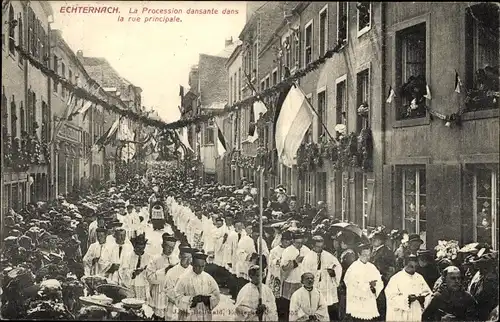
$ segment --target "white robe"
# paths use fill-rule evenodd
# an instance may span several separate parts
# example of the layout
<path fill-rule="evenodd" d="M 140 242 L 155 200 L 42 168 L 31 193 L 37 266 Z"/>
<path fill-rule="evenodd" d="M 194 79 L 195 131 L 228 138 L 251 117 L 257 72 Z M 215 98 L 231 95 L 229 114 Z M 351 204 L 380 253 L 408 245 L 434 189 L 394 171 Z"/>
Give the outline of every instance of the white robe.
<path fill-rule="evenodd" d="M 278 298 L 281 297 L 281 287 L 282 283 L 281 278 L 281 261 L 282 255 L 285 249 L 280 244 L 271 250 L 269 255 L 268 268 L 268 272 L 267 276 L 266 283 L 273 291 L 274 295 Z"/>
<path fill-rule="evenodd" d="M 305 257 L 310 251 L 310 250 L 307 246 L 303 245 L 299 251 L 294 245 L 291 245 L 283 251 L 280 265 L 282 269 L 287 266 L 298 257 L 301 256 Z M 299 263 L 297 267 L 286 273 L 282 277 L 282 282 L 292 283 L 294 284 L 301 283 L 301 277 L 303 273 L 303 262 Z"/>
<path fill-rule="evenodd" d="M 372 263 L 368 262 L 365 264 L 358 259 L 347 269 L 344 279 L 347 288 L 346 301 L 346 313 L 355 318 L 369 320 L 379 316 L 376 300 L 383 288 L 383 283 L 381 279 L 381 275 L 377 268 Z M 370 288 L 369 282 L 376 280 L 375 290 L 377 291 L 373 294 Z"/>
<path fill-rule="evenodd" d="M 150 302 L 150 292 L 149 283 L 147 279 L 147 269 L 144 270 L 134 278 L 132 278 L 132 273 L 138 268 L 144 268 L 148 265 L 151 260 L 150 254 L 144 253 L 141 257 L 141 262 L 139 267 L 137 267 L 139 256 L 132 250 L 122 257 L 119 273 L 122 284 L 126 287 L 131 289 L 135 291 L 135 298 L 141 299 L 147 302 Z"/>
<path fill-rule="evenodd" d="M 164 313 L 165 307 L 167 301 L 166 296 L 163 290 L 166 280 L 166 276 L 165 269 L 169 266 L 178 264 L 179 258 L 173 254 L 169 256 L 162 254 L 154 256 L 147 268 L 147 278 L 150 286 L 151 296 L 149 304 L 153 309 L 156 315 L 160 317 L 164 317 Z"/>
<path fill-rule="evenodd" d="M 254 253 L 258 253 L 258 249 L 256 249 L 254 241 L 250 236 L 246 235 L 240 239 L 238 244 L 237 253 L 238 260 L 236 270 L 237 276 L 249 280 L 248 273 L 250 266 L 250 260 L 249 262 L 250 256 Z M 260 239 L 262 240 L 262 253 L 268 260 L 269 256 L 269 251 L 266 243 L 264 239 Z M 257 242 L 257 248 L 259 245 L 259 239 Z"/>
<path fill-rule="evenodd" d="M 214 231 L 214 264 L 215 264 L 221 267 L 225 267 L 227 263 L 224 263 L 224 236 L 227 232 L 227 227 L 224 225 L 218 228 L 215 227 L 213 231 Z"/>
<path fill-rule="evenodd" d="M 172 268 L 168 271 L 165 277 L 165 281 L 162 285 L 162 292 L 164 299 L 163 313 L 162 317 L 165 317 L 165 320 L 169 321 L 173 321 L 177 320 L 177 316 L 175 308 L 176 299 L 175 288 L 179 279 L 188 271 L 192 270 L 191 265 L 186 268 L 182 267 L 179 263 Z"/>
<path fill-rule="evenodd" d="M 238 321 L 259 321 L 256 312 L 259 299 L 259 292 L 258 285 L 255 285 L 249 282 L 239 291 L 235 305 L 235 313 Z M 277 309 L 275 299 L 271 289 L 267 285 L 263 284 L 262 287 L 262 304 L 266 306 L 266 310 L 263 315 L 263 321 L 278 321 Z"/>
<path fill-rule="evenodd" d="M 102 256 L 105 244 L 102 245 L 98 243 L 100 242 L 96 242 L 91 244 L 87 251 L 87 252 L 83 258 L 84 270 L 85 276 L 93 276 L 95 275 L 100 276 L 104 276 L 105 274 L 103 263 L 99 261 L 94 264 L 93 261 L 94 259 L 98 259 Z"/>
<path fill-rule="evenodd" d="M 224 262 L 226 268 L 229 272 L 234 274 L 235 270 L 235 261 L 236 253 L 238 245 L 238 233 L 233 229 L 229 230 L 227 239 L 225 243 L 224 244 L 224 258 L 223 262 Z"/>
<path fill-rule="evenodd" d="M 196 248 L 199 243 L 200 243 L 202 239 L 203 229 L 203 225 L 202 220 L 198 218 L 195 216 L 190 222 L 191 231 L 189 237 L 188 235 L 188 240 L 191 245 Z"/>
<path fill-rule="evenodd" d="M 216 229 L 211 218 L 203 217 L 202 221 L 203 223 L 204 228 L 203 239 L 204 242 L 203 249 L 205 252 L 207 254 L 214 251 L 214 241 L 215 243 L 214 236 L 214 230 Z"/>
<path fill-rule="evenodd" d="M 89 224 L 88 242 L 87 244 L 89 248 L 90 246 L 90 245 L 97 241 L 97 231 L 96 231 L 98 227 L 97 220 L 95 220 Z"/>
<path fill-rule="evenodd" d="M 318 271 L 318 253 L 311 251 L 306 254 L 302 264 L 304 273 L 309 272 L 315 274 L 315 282 L 314 287 L 320 291 L 324 296 L 326 305 L 329 306 L 338 303 L 338 297 L 337 288 L 339 285 L 342 274 L 342 266 L 335 256 L 328 252 L 323 250 L 321 253 L 321 266 Z M 335 277 L 331 277 L 326 269 L 333 269 L 335 272 Z"/>
<path fill-rule="evenodd" d="M 208 273 L 204 272 L 198 275 L 192 269 L 187 271 L 186 271 L 178 281 L 174 289 L 176 301 L 176 305 L 179 310 L 178 321 L 211 321 L 212 317 L 212 311 L 218 304 L 220 300 L 220 291 L 216 281 Z M 198 303 L 194 308 L 190 308 L 192 299 L 196 295 L 210 296 L 210 308 L 206 307 L 203 303 Z"/>
<path fill-rule="evenodd" d="M 309 316 L 314 315 L 320 321 L 330 321 L 327 306 L 325 302 L 321 293 L 317 289 L 313 288 L 311 292 L 307 291 L 304 287 L 302 287 L 293 293 L 290 302 L 290 306 L 289 321 L 305 321 L 309 320 Z"/>
<path fill-rule="evenodd" d="M 115 241 L 110 243 L 106 243 L 103 249 L 103 253 L 99 259 L 99 263 L 103 269 L 104 273 L 108 271 L 112 264 L 117 264 L 121 265 L 123 259 L 126 254 L 132 251 L 133 253 L 133 247 L 130 243 L 126 243 L 122 245 L 122 249 L 121 256 L 119 256 L 119 246 Z M 121 283 L 121 278 L 118 270 L 111 274 L 105 273 L 105 277 L 109 279 L 113 282 L 119 284 Z"/>
<path fill-rule="evenodd" d="M 431 290 L 420 273 L 408 274 L 403 268 L 403 270 L 395 274 L 389 281 L 385 289 L 385 294 L 387 301 L 387 308 L 386 321 L 421 321 L 421 318 L 423 310 L 419 302 L 414 300 L 410 307 L 408 300 L 408 296 L 412 294 L 417 296 L 424 295 L 426 296 L 432 294 Z"/>

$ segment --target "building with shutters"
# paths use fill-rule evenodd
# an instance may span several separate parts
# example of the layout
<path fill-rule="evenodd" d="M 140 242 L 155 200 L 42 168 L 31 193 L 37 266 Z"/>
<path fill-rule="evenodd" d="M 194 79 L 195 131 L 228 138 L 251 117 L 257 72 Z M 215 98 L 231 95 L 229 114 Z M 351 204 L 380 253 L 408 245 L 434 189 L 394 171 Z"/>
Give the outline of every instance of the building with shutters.
<path fill-rule="evenodd" d="M 49 44 L 50 22 L 53 12 L 49 2 L 39 1 L 24 2 L 18 1 L 10 1 L 2 9 L 2 103 L 2 174 L 1 178 L 2 198 L 2 214 L 10 208 L 20 210 L 27 202 L 34 202 L 52 197 L 49 193 L 51 184 L 49 170 L 50 154 L 47 149 L 51 126 L 50 117 L 51 96 L 49 79 L 29 61 L 22 57 L 16 48 L 18 46 L 41 62 L 49 66 L 50 49 Z M 30 159 L 21 157 L 23 151 L 29 154 Z"/>
<path fill-rule="evenodd" d="M 385 92 L 391 87 L 396 89 L 396 97 L 392 103 L 382 102 L 384 112 L 385 130 L 382 134 L 385 147 L 382 182 L 384 222 L 396 228 L 420 234 L 427 243 L 427 247 L 432 247 L 440 240 L 456 240 L 463 244 L 471 242 L 487 242 L 498 248 L 498 215 L 500 211 L 499 150 L 499 103 L 498 99 L 499 83 L 499 5 L 492 3 L 384 3 L 385 45 L 383 79 Z M 423 77 L 430 90 L 431 98 L 412 108 L 410 99 L 401 94 L 401 90 L 413 75 Z M 446 116 L 461 112 L 461 124 L 440 120 L 439 114 Z M 461 79 L 460 91 L 456 89 L 456 75 Z M 423 104 L 438 114 L 431 115 Z"/>

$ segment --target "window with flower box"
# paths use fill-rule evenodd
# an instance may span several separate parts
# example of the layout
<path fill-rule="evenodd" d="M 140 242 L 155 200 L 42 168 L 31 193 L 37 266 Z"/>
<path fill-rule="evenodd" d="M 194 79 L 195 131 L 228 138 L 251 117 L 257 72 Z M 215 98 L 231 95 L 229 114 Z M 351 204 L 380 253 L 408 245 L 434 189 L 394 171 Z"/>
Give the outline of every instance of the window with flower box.
<path fill-rule="evenodd" d="M 409 234 L 415 233 L 420 235 L 421 239 L 426 241 L 426 179 L 426 172 L 424 167 L 405 167 L 401 169 L 402 177 L 402 198 L 403 220 L 403 229 L 408 231 Z"/>
<path fill-rule="evenodd" d="M 348 19 L 348 2 L 337 2 L 337 42 L 343 43 L 347 43 Z"/>
<path fill-rule="evenodd" d="M 311 61 L 312 63 L 313 51 L 312 45 L 313 43 L 313 20 L 312 20 L 306 24 L 304 28 L 304 67 L 308 65 Z"/>
<path fill-rule="evenodd" d="M 214 133 L 215 125 L 214 120 L 210 120 L 203 126 L 205 127 L 204 136 L 204 145 L 210 145 L 215 143 L 214 137 Z"/>
<path fill-rule="evenodd" d="M 9 7 L 9 13 L 8 15 L 9 19 L 7 23 L 9 27 L 9 51 L 11 55 L 15 56 L 15 29 L 16 27 L 14 23 L 15 17 L 14 10 L 12 4 Z"/>
<path fill-rule="evenodd" d="M 318 102 L 317 109 L 318 115 L 317 120 L 318 138 L 321 138 L 324 134 L 325 136 L 325 130 L 323 124 L 327 124 L 327 118 L 326 95 L 326 91 L 324 88 L 322 91 L 318 93 L 318 99 L 317 97 Z"/>
<path fill-rule="evenodd" d="M 320 11 L 319 16 L 319 56 L 323 56 L 325 53 L 327 49 L 328 45 L 328 36 L 327 38 L 328 32 L 328 4 L 326 4 L 324 8 Z"/>
<path fill-rule="evenodd" d="M 475 167 L 473 179 L 473 218 L 475 225 L 474 232 L 474 241 L 484 243 L 488 243 L 498 250 L 498 237 L 499 233 L 498 222 L 498 215 L 500 211 L 500 185 L 498 165 L 484 165 Z"/>
<path fill-rule="evenodd" d="M 412 119 L 425 117 L 427 112 L 426 107 L 427 102 L 425 96 L 426 95 L 427 81 L 426 77 L 427 67 L 426 22 L 422 22 L 397 32 L 396 37 L 396 74 L 397 85 L 401 90 L 401 98 L 396 97 L 397 111 L 396 120 Z"/>
<path fill-rule="evenodd" d="M 467 111 L 471 111 L 493 109 L 499 109 L 499 99 L 492 94 L 500 90 L 499 83 L 499 70 L 500 66 L 499 55 L 499 31 L 500 9 L 496 3 L 481 3 L 470 7 L 466 10 L 466 84 L 467 88 L 470 92 L 467 96 L 466 103 Z"/>

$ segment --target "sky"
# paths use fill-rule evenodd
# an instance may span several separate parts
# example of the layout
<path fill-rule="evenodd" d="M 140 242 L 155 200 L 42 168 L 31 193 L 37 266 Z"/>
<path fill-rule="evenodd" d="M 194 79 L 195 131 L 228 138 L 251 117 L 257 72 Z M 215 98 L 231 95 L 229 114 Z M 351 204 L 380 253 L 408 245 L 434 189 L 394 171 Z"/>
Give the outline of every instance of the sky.
<path fill-rule="evenodd" d="M 191 66 L 197 64 L 200 53 L 216 54 L 224 49 L 225 39 L 231 37 L 236 40 L 245 23 L 246 2 L 220 1 L 195 2 L 167 1 L 89 1 L 84 2 L 74 1 L 50 1 L 54 12 L 54 21 L 51 28 L 61 30 L 64 39 L 76 54 L 77 50 L 82 50 L 85 56 L 106 58 L 119 74 L 143 90 L 142 95 L 143 107 L 155 109 L 164 121 L 171 122 L 179 118 L 179 84 L 188 89 L 188 77 Z M 182 9 L 183 13 L 178 16 L 182 22 L 143 22 L 146 17 L 164 17 L 165 14 L 152 14 L 142 13 L 144 8 L 153 9 Z M 114 6 L 119 7 L 120 13 L 109 14 L 105 13 L 61 13 L 61 7 L 74 6 Z M 219 14 L 192 15 L 187 13 L 188 8 L 199 9 L 217 9 Z M 140 22 L 129 22 L 127 17 L 142 17 Z M 234 10 L 232 14 L 222 14 L 224 9 Z M 130 14 L 136 8 L 140 14 Z M 125 18 L 123 22 L 118 21 L 119 16 Z"/>

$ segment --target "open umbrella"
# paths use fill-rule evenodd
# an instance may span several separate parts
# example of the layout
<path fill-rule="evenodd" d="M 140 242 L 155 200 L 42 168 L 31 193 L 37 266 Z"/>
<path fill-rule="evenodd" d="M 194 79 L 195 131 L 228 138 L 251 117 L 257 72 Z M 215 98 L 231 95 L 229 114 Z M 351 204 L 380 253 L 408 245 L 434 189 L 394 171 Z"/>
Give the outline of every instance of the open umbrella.
<path fill-rule="evenodd" d="M 347 231 L 352 233 L 361 238 L 363 235 L 362 229 L 356 225 L 350 223 L 346 223 L 340 222 L 342 223 L 337 223 L 330 226 L 334 231 Z"/>
<path fill-rule="evenodd" d="M 459 252 L 464 253 L 474 253 L 479 251 L 479 249 L 477 249 L 477 246 L 480 244 L 476 242 L 477 243 L 471 243 L 464 246 L 459 250 Z"/>

